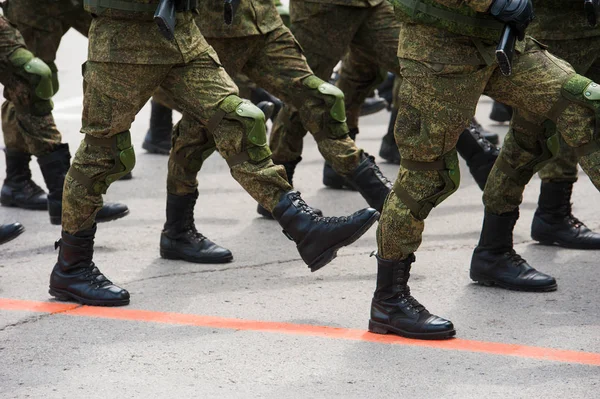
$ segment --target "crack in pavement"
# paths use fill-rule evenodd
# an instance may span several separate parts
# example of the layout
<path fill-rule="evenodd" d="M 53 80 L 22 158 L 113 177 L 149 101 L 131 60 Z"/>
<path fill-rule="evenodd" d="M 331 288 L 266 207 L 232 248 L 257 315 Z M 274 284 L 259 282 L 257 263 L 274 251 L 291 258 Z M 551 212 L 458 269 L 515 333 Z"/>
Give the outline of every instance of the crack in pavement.
<path fill-rule="evenodd" d="M 30 316 L 26 318 L 20 320 L 14 323 L 11 323 L 4 326 L 0 327 L 0 332 L 3 332 L 8 329 L 14 327 L 18 327 L 24 325 L 32 324 L 50 317 L 59 314 L 66 313 L 78 308 L 82 307 L 84 305 L 75 305 L 74 303 L 73 307 L 60 311 L 53 312 L 49 313 L 43 313 L 38 315 Z"/>

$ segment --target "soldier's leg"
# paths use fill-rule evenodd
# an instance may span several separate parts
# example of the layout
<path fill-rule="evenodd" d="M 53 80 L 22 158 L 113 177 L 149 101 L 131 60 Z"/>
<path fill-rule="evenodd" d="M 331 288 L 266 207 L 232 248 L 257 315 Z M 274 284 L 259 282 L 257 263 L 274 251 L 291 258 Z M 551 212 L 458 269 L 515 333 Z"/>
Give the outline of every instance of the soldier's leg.
<path fill-rule="evenodd" d="M 380 210 L 392 185 L 382 175 L 372 157 L 364 156 L 362 152 L 348 136 L 343 93 L 336 87 L 316 77 L 309 68 L 303 55 L 293 36 L 285 26 L 271 32 L 264 37 L 264 43 L 249 61 L 244 70 L 253 80 L 278 96 L 298 110 L 303 126 L 311 132 L 316 140 L 319 150 L 325 159 L 354 187 L 358 190 L 373 208 Z"/>
<path fill-rule="evenodd" d="M 577 179 L 578 167 L 577 157 L 574 150 L 561 140 L 559 153 L 540 170 L 538 174 L 542 180 L 538 205 L 532 224 L 531 235 L 533 239 L 544 244 L 561 246 L 569 248 L 588 249 L 600 249 L 600 235 L 592 231 L 583 223 L 573 216 L 571 206 L 571 197 L 574 183 Z M 554 55 L 570 63 L 578 74 L 584 75 L 595 81 L 600 81 L 600 76 L 594 68 L 600 50 L 600 39 L 595 37 L 585 39 L 552 41 L 544 41 Z"/>
<path fill-rule="evenodd" d="M 212 48 L 188 65 L 173 69 L 163 83 L 163 87 L 176 99 L 185 116 L 191 118 L 197 123 L 196 134 L 207 135 L 204 143 L 192 137 L 182 136 L 193 129 L 179 130 L 175 146 L 171 154 L 169 185 L 177 185 L 185 192 L 194 187 L 196 174 L 205 152 L 212 145 L 211 136 L 218 151 L 226 160 L 233 176 L 252 197 L 273 214 L 290 238 L 296 242 L 301 256 L 313 271 L 322 267 L 334 258 L 339 248 L 352 242 L 369 228 L 378 216 L 375 210 L 364 210 L 346 219 L 318 218 L 312 210 L 288 184 L 283 167 L 274 165 L 270 158 L 271 153 L 267 145 L 264 115 L 257 107 L 237 96 L 237 89 L 221 65 L 216 54 Z"/>
<path fill-rule="evenodd" d="M 328 81 L 333 69 L 346 52 L 352 38 L 366 15 L 360 8 L 352 7 L 345 7 L 300 1 L 295 1 L 290 4 L 290 11 L 292 22 L 292 31 L 303 49 L 309 66 L 316 76 L 324 81 Z M 287 104 L 278 115 L 274 123 L 269 143 L 273 153 L 273 160 L 277 163 L 296 163 L 300 161 L 301 157 L 303 141 L 307 129 L 303 127 L 300 115 L 294 107 Z M 324 184 L 336 188 L 342 188 L 345 182 L 336 176 L 324 175 Z"/>

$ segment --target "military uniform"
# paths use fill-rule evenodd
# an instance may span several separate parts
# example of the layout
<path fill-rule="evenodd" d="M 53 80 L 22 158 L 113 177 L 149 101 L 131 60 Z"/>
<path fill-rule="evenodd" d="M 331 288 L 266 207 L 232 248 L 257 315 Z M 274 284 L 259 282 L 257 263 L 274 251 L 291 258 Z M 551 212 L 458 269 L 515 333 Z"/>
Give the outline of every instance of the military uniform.
<path fill-rule="evenodd" d="M 366 209 L 346 219 L 317 218 L 313 211 L 288 184 L 283 167 L 272 164 L 266 140 L 264 116 L 257 107 L 237 96 L 237 88 L 222 66 L 217 54 L 204 38 L 194 20 L 196 1 L 178 0 L 173 3 L 176 8 L 176 24 L 172 40 L 167 40 L 152 20 L 160 0 L 84 0 L 85 8 L 94 15 L 89 34 L 89 59 L 84 66 L 84 105 L 81 131 L 85 136 L 75 156 L 65 182 L 62 235 L 58 260 L 51 275 L 50 293 L 58 298 L 94 305 L 124 305 L 129 303 L 129 293 L 107 280 L 93 263 L 93 242 L 95 234 L 95 217 L 102 204 L 102 197 L 112 182 L 132 170 L 136 162 L 129 131 L 135 116 L 159 86 L 184 114 L 174 135 L 176 142 L 183 131 L 193 133 L 195 140 L 182 140 L 174 150 L 169 161 L 169 169 L 185 177 L 170 179 L 165 233 L 173 240 L 183 237 L 201 246 L 202 241 L 193 225 L 193 208 L 197 195 L 184 185 L 196 183 L 188 178 L 190 171 L 197 171 L 205 158 L 215 147 L 229 164 L 232 176 L 263 206 L 270 211 L 297 246 L 302 257 L 313 271 L 322 267 L 334 258 L 338 249 L 360 237 L 378 217 L 376 210 Z"/>
<path fill-rule="evenodd" d="M 290 14 L 293 33 L 304 50 L 309 66 L 320 79 L 328 79 L 335 66 L 350 50 L 349 63 L 363 65 L 368 61 L 378 73 L 381 70 L 399 72 L 397 60 L 395 54 L 400 26 L 394 15 L 392 7 L 386 0 L 290 0 Z M 293 108 L 289 107 L 279 114 L 271 134 L 270 143 L 275 161 L 282 162 L 298 159 L 302 151 L 302 139 L 307 132 Z M 358 82 L 342 80 L 337 84 L 347 96 L 346 103 L 349 127 L 357 130 L 360 107 L 369 94 L 386 75 L 370 72 Z"/>

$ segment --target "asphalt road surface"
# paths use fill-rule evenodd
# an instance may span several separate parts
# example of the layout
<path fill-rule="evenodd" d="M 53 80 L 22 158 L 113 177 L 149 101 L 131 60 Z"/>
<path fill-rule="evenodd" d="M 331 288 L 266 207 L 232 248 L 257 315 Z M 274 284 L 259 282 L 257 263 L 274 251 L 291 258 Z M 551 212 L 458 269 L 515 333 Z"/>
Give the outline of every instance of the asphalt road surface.
<path fill-rule="evenodd" d="M 597 253 L 540 246 L 531 241 L 529 230 L 539 191 L 539 179 L 535 177 L 526 190 L 515 235 L 516 248 L 531 264 L 559 279 L 559 290 L 551 293 L 520 293 L 478 286 L 470 281 L 468 274 L 471 253 L 478 240 L 483 212 L 481 192 L 462 163 L 462 187 L 428 217 L 422 246 L 418 252 L 411 282 L 414 295 L 433 312 L 454 321 L 458 338 L 443 343 L 415 341 L 366 333 L 370 302 L 375 283 L 376 261 L 368 255 L 376 248 L 375 227 L 323 269 L 312 275 L 276 222 L 258 217 L 255 203 L 230 176 L 226 163 L 215 153 L 201 170 L 196 219 L 199 231 L 234 252 L 234 262 L 224 265 L 200 265 L 160 259 L 157 246 L 165 215 L 167 157 L 147 154 L 140 146 L 148 125 L 149 109 L 143 108 L 131 130 L 138 157 L 133 181 L 113 183 L 105 200 L 126 202 L 132 212 L 127 218 L 98 226 L 95 260 L 103 272 L 132 293 L 131 304 L 124 308 L 93 308 L 53 301 L 47 293 L 48 277 L 57 255 L 53 247 L 61 228 L 49 224 L 47 213 L 0 207 L 0 222 L 20 221 L 28 229 L 20 238 L 0 248 L 0 398 L 148 398 L 489 398 L 597 398 L 600 385 L 600 278 Z M 78 146 L 82 96 L 80 67 L 86 56 L 86 40 L 74 32 L 66 35 L 57 61 L 62 87 L 55 99 L 57 123 L 73 152 Z M 325 189 L 321 183 L 322 160 L 312 139 L 308 136 L 302 161 L 294 181 L 308 202 L 330 215 L 344 215 L 367 205 L 357 193 Z M 600 230 L 599 194 L 583 173 L 574 193 L 574 213 L 592 228 Z M 376 155 L 390 115 L 386 111 L 362 119 L 358 144 Z M 508 127 L 491 125 L 488 117 L 491 101 L 483 98 L 477 116 L 486 127 L 503 134 Z M 383 172 L 392 179 L 397 168 L 379 159 Z M 38 166 L 33 161 L 34 179 L 43 186 Z M 1 156 L 0 169 L 6 168 Z"/>

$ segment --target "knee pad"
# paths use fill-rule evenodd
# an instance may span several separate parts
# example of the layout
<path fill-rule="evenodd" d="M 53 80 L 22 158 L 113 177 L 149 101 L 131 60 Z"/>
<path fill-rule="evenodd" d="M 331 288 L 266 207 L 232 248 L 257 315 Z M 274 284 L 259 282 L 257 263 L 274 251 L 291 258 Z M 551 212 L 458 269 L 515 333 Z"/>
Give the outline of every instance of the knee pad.
<path fill-rule="evenodd" d="M 51 71 L 52 75 L 52 81 L 53 93 L 54 95 L 58 92 L 59 88 L 58 71 L 57 67 L 55 63 L 56 62 L 49 62 L 47 64 Z"/>
<path fill-rule="evenodd" d="M 230 95 L 222 101 L 217 112 L 211 119 L 208 124 L 208 128 L 211 133 L 216 129 L 223 119 L 235 120 L 239 122 L 243 125 L 244 137 L 241 153 L 231 156 L 226 160 L 230 168 L 241 163 L 248 161 L 259 163 L 271 157 L 271 151 L 267 144 L 267 141 L 265 116 L 261 110 L 253 104 L 235 95 Z"/>
<path fill-rule="evenodd" d="M 514 168 L 505 158 L 502 151 L 496 161 L 497 168 L 517 183 L 521 185 L 526 185 L 534 174 L 540 170 L 551 160 L 557 156 L 560 150 L 560 136 L 556 129 L 555 123 L 550 120 L 546 120 L 542 126 L 532 125 L 527 127 L 528 132 L 537 132 L 537 136 L 540 137 L 539 142 L 539 147 L 541 151 L 540 155 L 535 155 L 520 147 L 517 141 L 513 137 L 512 144 L 518 147 L 522 153 L 531 155 L 531 159 L 522 163 Z M 505 146 L 510 146 L 509 142 L 505 140 Z M 523 124 L 523 120 L 519 123 Z"/>
<path fill-rule="evenodd" d="M 31 88 L 31 97 L 30 111 L 36 115 L 44 115 L 52 111 L 53 106 L 50 100 L 55 92 L 53 86 L 53 73 L 50 67 L 40 59 L 34 56 L 31 52 L 24 48 L 19 48 L 10 55 L 9 59 L 17 74 L 27 80 Z"/>
<path fill-rule="evenodd" d="M 321 140 L 327 138 L 335 139 L 347 136 L 348 130 L 346 123 L 346 115 L 344 101 L 344 95 L 342 91 L 335 86 L 320 79 L 313 74 L 302 81 L 303 85 L 311 90 L 311 96 L 322 100 L 329 108 L 329 115 L 332 119 L 326 125 L 325 131 L 321 131 L 314 135 L 316 140 Z"/>
<path fill-rule="evenodd" d="M 110 185 L 134 169 L 136 161 L 134 150 L 131 144 L 130 132 L 126 131 L 115 135 L 109 138 L 97 138 L 86 134 L 84 141 L 88 146 L 105 148 L 110 149 L 114 162 L 114 164 L 112 168 L 91 178 L 74 168 L 70 168 L 69 173 L 74 179 L 79 181 L 83 186 L 87 188 L 89 193 L 93 195 L 98 195 L 105 194 Z"/>
<path fill-rule="evenodd" d="M 452 150 L 437 161 L 431 162 L 420 162 L 403 159 L 401 161 L 401 166 L 408 170 L 421 171 L 437 171 L 444 184 L 442 188 L 436 193 L 423 199 L 416 199 L 409 194 L 407 190 L 402 187 L 399 180 L 396 181 L 393 187 L 394 192 L 399 198 L 410 210 L 413 216 L 419 220 L 423 220 L 427 217 L 431 210 L 442 202 L 455 192 L 458 188 L 460 183 L 460 173 L 458 157 L 456 150 Z"/>
<path fill-rule="evenodd" d="M 596 83 L 590 79 L 580 75 L 574 75 L 564 83 L 562 90 L 562 95 L 566 101 L 559 102 L 552 111 L 556 118 L 565 110 L 570 103 L 576 103 L 593 111 L 595 116 L 595 126 L 593 140 L 586 144 L 573 148 L 579 158 L 589 155 L 600 150 L 599 136 L 600 134 L 600 84 Z"/>

